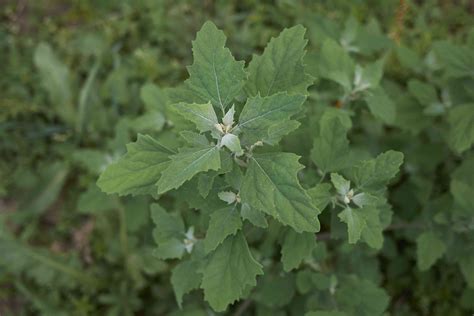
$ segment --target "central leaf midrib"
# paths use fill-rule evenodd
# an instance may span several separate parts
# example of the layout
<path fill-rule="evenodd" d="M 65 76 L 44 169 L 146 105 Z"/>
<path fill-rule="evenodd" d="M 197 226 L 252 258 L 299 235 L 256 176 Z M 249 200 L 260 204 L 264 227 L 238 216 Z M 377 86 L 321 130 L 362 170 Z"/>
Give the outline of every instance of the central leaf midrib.
<path fill-rule="evenodd" d="M 199 158 L 195 160 L 185 168 L 179 173 L 177 174 L 182 175 L 186 172 L 185 171 L 189 170 L 189 168 L 193 166 L 206 156 L 208 153 L 216 149 L 217 147 L 215 146 L 208 149 L 204 149 L 193 153 L 199 153 L 205 150 L 207 150 L 206 152 L 202 154 Z"/>
<path fill-rule="evenodd" d="M 282 109 L 291 105 L 291 103 L 287 103 L 277 108 L 275 108 L 267 112 L 263 113 L 263 114 L 250 119 L 239 124 L 240 129 L 241 128 L 247 124 L 251 122 L 264 117 L 274 112 Z"/>

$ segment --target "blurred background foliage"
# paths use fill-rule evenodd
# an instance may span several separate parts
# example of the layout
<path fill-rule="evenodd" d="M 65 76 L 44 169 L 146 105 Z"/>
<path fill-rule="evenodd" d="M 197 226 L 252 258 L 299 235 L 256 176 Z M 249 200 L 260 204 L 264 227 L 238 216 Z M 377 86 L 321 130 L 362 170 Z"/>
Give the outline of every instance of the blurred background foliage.
<path fill-rule="evenodd" d="M 324 38 L 347 39 L 346 45 L 357 47 L 357 60 L 371 61 L 383 51 L 388 51 L 385 76 L 393 94 L 406 93 L 408 77 L 437 82 L 421 65 L 421 58 L 428 55 L 435 41 L 449 39 L 453 44 L 474 43 L 474 2 L 468 0 L 384 1 L 369 0 L 291 1 L 131 0 L 127 1 L 93 0 L 0 0 L 0 315 L 208 315 L 212 313 L 197 294 L 187 300 L 183 310 L 178 310 L 169 281 L 170 264 L 153 258 L 152 224 L 149 215 L 150 197 L 121 198 L 102 194 L 95 184 L 98 175 L 106 165 L 125 152 L 125 145 L 136 138 L 137 133 L 156 135 L 171 143 L 176 141 L 171 114 L 167 113 L 168 95 L 166 88 L 175 86 L 187 77 L 186 66 L 191 64 L 191 42 L 204 21 L 212 20 L 227 34 L 229 47 L 237 59 L 248 61 L 254 53 L 260 53 L 270 39 L 284 28 L 300 23 L 306 27 L 309 46 L 305 62 L 312 68 Z M 399 232 L 389 232 L 383 252 L 376 257 L 366 248 L 337 244 L 322 244 L 320 253 L 330 266 L 336 256 L 355 273 L 381 283 L 392 299 L 388 310 L 394 315 L 462 315 L 473 306 L 474 294 L 472 290 L 464 291 L 463 279 L 456 268 L 448 265 L 420 273 L 415 267 L 414 235 L 410 230 Z M 354 123 L 353 143 L 378 147 L 403 147 L 397 134 L 400 128 L 405 135 L 416 135 L 430 123 L 408 114 L 393 134 L 365 117 Z M 405 187 L 395 188 L 391 199 L 396 200 L 394 213 L 408 221 L 414 217 L 430 183 L 422 176 Z M 303 129 L 285 141 L 286 150 L 304 154 L 311 148 L 312 139 L 305 141 Z M 332 85 L 323 83 L 319 90 L 311 92 L 312 102 L 337 102 Z M 415 159 L 431 156 L 441 161 L 449 154 L 427 145 Z M 263 307 L 245 310 L 264 316 L 272 310 Z M 291 301 L 295 291 L 290 287 L 282 295 Z M 287 308 L 287 315 L 300 315 L 296 309 Z M 257 299 L 266 300 L 263 289 Z M 441 179 L 441 185 L 450 181 Z"/>

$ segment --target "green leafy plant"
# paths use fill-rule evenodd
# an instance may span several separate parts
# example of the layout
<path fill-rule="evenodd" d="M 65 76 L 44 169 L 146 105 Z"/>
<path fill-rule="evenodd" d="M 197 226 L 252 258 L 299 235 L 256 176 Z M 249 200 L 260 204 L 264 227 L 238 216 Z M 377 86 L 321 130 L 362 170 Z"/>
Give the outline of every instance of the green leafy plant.
<path fill-rule="evenodd" d="M 216 311 L 223 311 L 230 304 L 246 295 L 256 284 L 256 277 L 263 274 L 262 265 L 253 257 L 245 237 L 246 221 L 252 226 L 268 228 L 267 216 L 288 228 L 282 244 L 283 270 L 289 271 L 299 266 L 316 245 L 315 233 L 320 230 L 318 215 L 328 204 L 332 204 L 333 212 L 347 227 L 349 243 L 355 243 L 361 238 L 372 247 L 379 249 L 383 242 L 382 231 L 390 222 L 390 208 L 384 196 L 386 183 L 396 175 L 403 160 L 402 153 L 389 151 L 373 159 L 351 159 L 349 144 L 346 137 L 348 128 L 335 112 L 327 112 L 322 116 L 319 136 L 315 139 L 312 158 L 323 173 L 320 183 L 307 192 L 298 181 L 298 172 L 303 168 L 297 155 L 273 149 L 283 137 L 298 127 L 299 123 L 292 118 L 301 112 L 307 95 L 307 89 L 314 79 L 304 71 L 305 28 L 298 26 L 284 30 L 279 36 L 271 40 L 261 56 L 255 56 L 245 70 L 243 62 L 236 61 L 225 46 L 225 35 L 208 21 L 198 33 L 193 45 L 194 64 L 189 67 L 189 78 L 175 94 L 181 102 L 170 105 L 173 110 L 195 125 L 198 133 L 185 129 L 179 133 L 187 145 L 172 150 L 148 136 L 139 135 L 137 142 L 129 145 L 127 154 L 108 167 L 98 180 L 99 187 L 107 193 L 130 194 L 151 194 L 161 199 L 166 192 L 176 189 L 176 198 L 187 195 L 180 188 L 185 183 L 192 183 L 202 199 L 204 206 L 197 208 L 209 216 L 207 231 L 198 232 L 206 236 L 202 239 L 195 238 L 193 226 L 186 228 L 179 214 L 171 215 L 156 203 L 151 210 L 155 225 L 154 236 L 158 246 L 154 254 L 161 259 L 183 259 L 173 270 L 172 282 L 179 305 L 184 294 L 196 288 L 203 288 L 205 298 Z M 337 70 L 326 60 L 322 60 L 328 78 L 342 84 L 350 96 L 370 88 L 376 89 L 381 76 L 380 63 L 356 70 L 354 86 L 351 85 L 354 67 Z M 322 50 L 323 58 L 335 60 L 327 46 L 333 42 L 325 42 Z M 336 172 L 343 171 L 353 183 Z M 331 186 L 324 175 L 330 171 Z"/>
<path fill-rule="evenodd" d="M 198 5 L 190 1 L 83 1 L 79 4 L 55 1 L 17 3 L 7 0 L 0 30 L 0 56 L 4 61 L 0 83 L 0 232 L 0 315 L 236 315 L 308 315 L 465 315 L 474 312 L 473 172 L 474 114 L 473 74 L 474 22 L 469 1 L 443 2 L 432 0 L 417 2 L 278 1 L 274 3 L 247 1 L 208 1 Z"/>

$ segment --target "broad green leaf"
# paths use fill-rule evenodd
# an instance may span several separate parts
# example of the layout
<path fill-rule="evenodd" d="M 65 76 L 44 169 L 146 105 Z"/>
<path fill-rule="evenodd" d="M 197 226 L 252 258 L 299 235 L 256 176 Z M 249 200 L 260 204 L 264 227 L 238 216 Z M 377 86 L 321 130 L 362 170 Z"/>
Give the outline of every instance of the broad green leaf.
<path fill-rule="evenodd" d="M 304 95 L 289 95 L 285 93 L 280 93 L 267 97 L 261 97 L 258 95 L 254 97 L 250 97 L 247 101 L 240 115 L 238 124 L 235 128 L 243 133 L 243 143 L 251 145 L 258 141 L 268 142 L 271 139 L 272 144 L 280 140 L 275 137 L 275 130 L 271 131 L 272 135 L 270 137 L 270 129 L 275 126 L 281 126 L 282 124 L 291 122 L 290 117 L 299 112 L 305 99 Z"/>
<path fill-rule="evenodd" d="M 308 194 L 311 198 L 313 202 L 314 205 L 322 212 L 331 201 L 332 195 L 330 191 L 332 187 L 329 183 L 322 183 L 315 186 L 315 187 L 308 190 Z"/>
<path fill-rule="evenodd" d="M 77 206 L 78 211 L 82 213 L 91 214 L 97 214 L 104 211 L 109 210 L 116 208 L 116 204 L 113 196 L 110 196 L 104 193 L 99 189 L 95 183 L 92 183 L 89 187 L 87 191 L 81 194 L 78 201 Z"/>
<path fill-rule="evenodd" d="M 158 188 L 158 194 L 161 194 L 172 189 L 175 189 L 179 187 L 185 182 L 189 180 L 198 173 L 210 170 L 218 170 L 221 166 L 220 156 L 218 147 L 212 145 L 207 147 L 185 148 L 181 148 L 178 153 L 170 157 L 171 162 L 168 166 L 162 173 L 162 175 L 157 184 Z"/>
<path fill-rule="evenodd" d="M 446 250 L 446 246 L 444 242 L 438 238 L 436 234 L 430 231 L 422 233 L 416 240 L 417 246 L 417 260 L 418 268 L 423 271 L 429 269 L 438 259 L 442 257 Z"/>
<path fill-rule="evenodd" d="M 352 87 L 352 81 L 354 74 L 355 67 L 353 61 L 345 50 L 337 43 L 333 39 L 326 39 L 323 43 L 320 54 L 321 54 L 318 67 L 319 75 L 322 77 L 336 82 L 343 86 L 348 91 L 350 91 Z"/>
<path fill-rule="evenodd" d="M 458 153 L 462 153 L 471 147 L 474 142 L 474 103 L 466 104 L 454 107 L 449 111 L 448 120 L 450 127 L 448 138 L 448 142 L 451 148 Z"/>
<path fill-rule="evenodd" d="M 217 177 L 218 173 L 214 171 L 211 171 L 206 173 L 202 173 L 198 176 L 198 180 L 197 187 L 199 194 L 204 198 L 206 198 L 209 194 L 212 189 L 216 176 Z"/>
<path fill-rule="evenodd" d="M 188 120 L 194 123 L 199 131 L 203 133 L 207 131 L 211 131 L 216 130 L 215 124 L 218 124 L 218 120 L 212 104 L 209 102 L 204 104 L 196 104 L 178 103 L 173 105 L 173 109 L 178 113 Z"/>
<path fill-rule="evenodd" d="M 185 83 L 188 88 L 195 94 L 196 102 L 203 103 L 210 101 L 215 108 L 221 110 L 223 114 L 228 106 L 241 90 L 245 82 L 246 76 L 244 69 L 244 61 L 237 62 L 232 55 L 229 49 L 225 48 L 226 38 L 223 32 L 219 30 L 213 23 L 208 21 L 204 24 L 193 42 L 193 52 L 194 64 L 188 68 L 190 77 Z"/>
<path fill-rule="evenodd" d="M 291 28 L 283 30 L 278 37 L 271 39 L 261 56 L 254 55 L 247 69 L 249 76 L 245 89 L 250 97 L 259 94 L 262 96 L 268 96 L 278 92 L 285 91 L 289 93 L 306 94 L 308 86 L 312 83 L 313 79 L 309 75 L 305 73 L 305 68 L 303 64 L 303 59 L 307 42 L 304 38 L 305 28 L 300 25 Z"/>
<path fill-rule="evenodd" d="M 346 136 L 348 129 L 341 121 L 339 117 L 332 115 L 328 112 L 323 114 L 320 123 L 320 129 L 319 134 L 315 137 L 311 154 L 311 158 L 318 168 L 319 168 L 324 172 L 330 172 L 337 171 L 345 167 L 348 163 L 349 143 Z"/>
<path fill-rule="evenodd" d="M 155 254 L 158 258 L 163 259 L 179 258 L 184 254 L 185 248 L 183 240 L 185 239 L 184 224 L 180 216 L 167 213 L 159 204 L 151 204 L 151 216 L 155 226 L 153 233 L 154 239 L 158 246 L 159 247 L 155 250 Z"/>
<path fill-rule="evenodd" d="M 412 96 L 405 93 L 401 91 L 396 91 L 399 95 L 395 97 L 395 91 L 392 91 L 391 90 L 390 97 L 396 105 L 396 113 L 394 125 L 402 129 L 402 130 L 409 131 L 414 134 L 418 134 L 429 125 L 431 124 L 429 120 L 426 119 L 426 115 L 423 113 L 425 109 Z"/>
<path fill-rule="evenodd" d="M 39 71 L 40 77 L 41 78 L 40 82 L 48 93 L 51 105 L 55 108 L 55 110 L 64 121 L 72 125 L 76 120 L 76 113 L 73 104 L 70 73 L 68 68 L 59 58 L 48 43 L 40 43 L 36 48 L 34 54 L 34 62 Z"/>
<path fill-rule="evenodd" d="M 247 203 L 253 208 L 257 209 L 270 215 L 282 223 L 291 227 L 298 232 L 317 232 L 320 228 L 318 217 L 319 211 L 312 203 L 311 199 L 299 183 L 297 177 L 298 172 L 303 166 L 298 162 L 299 156 L 289 153 L 268 153 L 266 154 L 255 154 L 250 160 L 249 165 L 243 180 L 241 191 L 241 198 L 243 203 Z"/>
<path fill-rule="evenodd" d="M 457 179 L 453 179 L 451 182 L 450 187 L 451 192 L 453 195 L 458 206 L 461 206 L 462 208 L 470 213 L 474 213 L 474 197 L 472 193 L 474 189 L 474 186 L 468 183 L 461 181 Z"/>
<path fill-rule="evenodd" d="M 380 217 L 380 213 L 379 209 L 372 205 L 370 205 L 355 210 L 355 212 L 358 212 L 364 217 L 365 223 L 361 234 L 362 240 L 366 242 L 369 246 L 375 249 L 380 249 L 383 245 L 383 230 L 384 228 L 381 223 Z"/>
<path fill-rule="evenodd" d="M 467 283 L 469 287 L 474 289 L 474 255 L 470 254 L 469 256 L 464 257 L 460 259 L 459 263 L 461 270 Z"/>
<path fill-rule="evenodd" d="M 154 254 L 157 258 L 165 260 L 166 259 L 178 259 L 182 257 L 186 249 L 184 242 L 180 240 L 173 238 L 157 243 L 157 247 L 154 252 Z"/>
<path fill-rule="evenodd" d="M 161 240 L 165 240 L 170 238 L 183 236 L 185 228 L 182 219 L 176 215 L 168 214 L 160 205 L 155 203 L 151 205 L 151 217 L 156 226 L 154 233 L 155 239 Z"/>
<path fill-rule="evenodd" d="M 224 311 L 228 305 L 239 299 L 247 287 L 256 285 L 256 276 L 263 274 L 262 266 L 252 257 L 246 241 L 242 233 L 237 233 L 236 235 L 230 236 L 212 253 L 207 264 L 203 270 L 203 277 L 201 286 L 204 290 L 204 294 L 205 300 L 209 302 L 212 308 L 217 311 Z"/>
<path fill-rule="evenodd" d="M 161 131 L 166 121 L 164 116 L 161 112 L 155 111 L 151 111 L 139 116 L 132 120 L 130 125 L 133 130 L 139 133 L 149 131 L 154 132 Z"/>
<path fill-rule="evenodd" d="M 301 124 L 301 123 L 295 120 L 291 120 L 289 121 L 285 121 L 271 126 L 268 130 L 268 135 L 265 142 L 270 145 L 274 146 L 278 144 L 281 139 L 288 134 L 296 130 Z"/>
<path fill-rule="evenodd" d="M 474 177 L 472 176 L 474 173 L 474 155 L 462 161 L 464 162 L 456 169 L 452 175 L 450 186 L 450 191 L 453 196 L 457 206 L 465 210 L 467 214 L 474 214 L 474 195 L 471 193 L 474 192 Z"/>
<path fill-rule="evenodd" d="M 146 83 L 141 87 L 140 92 L 140 98 L 145 105 L 147 111 L 154 111 L 165 112 L 167 103 L 169 102 L 166 93 L 156 85 L 152 83 Z"/>
<path fill-rule="evenodd" d="M 361 161 L 354 166 L 352 172 L 353 179 L 358 188 L 379 189 L 383 186 L 398 173 L 400 167 L 403 162 L 403 153 L 390 150 L 381 154 L 374 159 Z"/>
<path fill-rule="evenodd" d="M 412 95 L 416 98 L 418 102 L 424 106 L 427 106 L 433 103 L 438 102 L 438 96 L 436 90 L 434 86 L 428 83 L 426 83 L 416 79 L 413 79 L 408 82 L 408 89 Z"/>
<path fill-rule="evenodd" d="M 119 159 L 108 166 L 98 179 L 97 184 L 105 193 L 117 193 L 120 195 L 125 195 L 130 194 L 134 195 L 143 194 L 152 194 L 156 192 L 156 184 L 160 177 L 161 172 L 166 169 L 169 164 L 169 158 L 174 152 L 159 143 L 151 137 L 139 134 L 136 142 L 127 145 L 127 153 Z"/>
<path fill-rule="evenodd" d="M 182 131 L 181 133 L 180 131 L 180 136 L 190 145 L 193 147 L 208 146 L 210 145 L 210 143 L 208 139 L 207 139 L 205 135 L 196 133 L 191 131 Z"/>
<path fill-rule="evenodd" d="M 345 277 L 339 280 L 340 285 L 335 294 L 335 299 L 339 309 L 350 315 L 365 316 L 379 316 L 383 315 L 389 303 L 389 297 L 383 289 L 378 287 L 373 283 L 371 281 L 351 276 L 352 277 Z"/>
<path fill-rule="evenodd" d="M 472 53 L 472 48 L 465 46 L 461 46 L 455 45 L 446 41 L 441 41 L 433 44 L 433 49 L 437 57 L 441 63 L 445 66 L 446 70 L 446 76 L 455 78 L 469 76 L 474 78 L 474 57 Z"/>
<path fill-rule="evenodd" d="M 347 224 L 348 230 L 348 235 L 349 243 L 353 244 L 357 242 L 360 238 L 362 232 L 366 225 L 365 219 L 360 209 L 354 209 L 350 207 L 346 207 L 342 212 L 338 214 L 339 219 L 343 222 Z"/>
<path fill-rule="evenodd" d="M 238 191 L 240 191 L 243 175 L 242 169 L 236 164 L 232 164 L 232 170 L 225 174 L 225 181 L 234 189 Z"/>
<path fill-rule="evenodd" d="M 417 70 L 423 65 L 423 61 L 421 59 L 414 50 L 405 46 L 401 45 L 400 45 L 395 48 L 396 50 L 397 57 L 400 63 L 403 67 L 408 68 L 412 70 Z"/>
<path fill-rule="evenodd" d="M 292 274 L 288 273 L 287 274 L 273 275 L 267 272 L 259 281 L 258 286 L 253 296 L 258 305 L 278 310 L 280 310 L 291 302 L 295 294 L 296 287 L 295 284 L 295 279 Z"/>
<path fill-rule="evenodd" d="M 206 253 L 208 253 L 216 249 L 227 237 L 227 236 L 236 234 L 238 230 L 240 230 L 242 226 L 242 222 L 238 211 L 235 205 L 233 206 L 227 207 L 213 212 L 210 216 L 210 220 L 208 229 L 204 241 L 204 245 Z"/>
<path fill-rule="evenodd" d="M 198 261 L 191 261 L 189 260 L 181 262 L 172 269 L 171 276 L 171 282 L 179 308 L 183 307 L 182 306 L 182 299 L 184 295 L 195 289 L 198 289 L 201 282 L 202 276 L 198 273 L 199 265 Z"/>
<path fill-rule="evenodd" d="M 244 203 L 241 208 L 241 214 L 242 218 L 247 220 L 254 225 L 263 228 L 267 228 L 268 224 L 264 213 L 260 211 L 249 206 L 248 204 Z"/>
<path fill-rule="evenodd" d="M 283 265 L 284 270 L 287 272 L 296 268 L 301 264 L 301 262 L 310 256 L 312 251 L 316 245 L 316 238 L 314 233 L 310 233 L 306 232 L 302 233 L 297 233 L 292 229 L 288 229 L 283 240 L 281 252 L 282 258 L 281 258 Z"/>
<path fill-rule="evenodd" d="M 76 164 L 84 168 L 92 174 L 100 175 L 100 174 L 110 161 L 110 156 L 102 151 L 93 149 L 76 149 L 71 157 Z"/>
<path fill-rule="evenodd" d="M 364 98 L 367 104 L 371 113 L 377 118 L 381 120 L 387 124 L 394 124 L 396 117 L 396 107 L 394 103 L 381 87 L 377 88 L 369 91 L 367 96 Z"/>

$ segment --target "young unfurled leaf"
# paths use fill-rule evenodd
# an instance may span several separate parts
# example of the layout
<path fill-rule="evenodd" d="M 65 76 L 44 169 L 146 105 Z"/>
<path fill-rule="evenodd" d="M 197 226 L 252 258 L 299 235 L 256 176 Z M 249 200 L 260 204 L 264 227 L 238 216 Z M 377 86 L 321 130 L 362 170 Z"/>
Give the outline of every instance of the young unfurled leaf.
<path fill-rule="evenodd" d="M 269 130 L 272 126 L 284 124 L 286 122 L 291 122 L 290 117 L 300 111 L 302 105 L 305 99 L 304 95 L 289 95 L 285 93 L 279 93 L 268 97 L 255 96 L 248 99 L 240 115 L 237 129 L 243 133 L 243 143 L 251 145 L 258 141 L 266 142 L 269 138 Z M 276 142 L 275 135 L 272 136 L 272 143 Z"/>
<path fill-rule="evenodd" d="M 234 118 L 235 110 L 233 105 L 227 112 L 224 116 L 222 120 L 222 123 L 226 126 L 233 126 L 234 122 Z"/>
<path fill-rule="evenodd" d="M 249 78 L 245 88 L 249 96 L 255 96 L 259 94 L 262 96 L 268 96 L 278 92 L 285 91 L 289 93 L 306 94 L 308 86 L 312 83 L 313 80 L 310 75 L 306 74 L 303 63 L 304 49 L 307 43 L 304 38 L 305 28 L 300 25 L 287 29 L 283 30 L 278 37 L 271 39 L 261 56 L 254 56 L 248 67 Z"/>
<path fill-rule="evenodd" d="M 349 146 L 349 142 L 346 135 L 348 130 L 344 124 L 341 121 L 339 117 L 333 115 L 329 112 L 325 112 L 320 121 L 320 128 L 319 135 L 314 140 L 313 148 L 311 152 L 311 157 L 314 163 L 324 172 L 330 172 L 337 171 L 345 167 L 348 162 Z"/>
<path fill-rule="evenodd" d="M 263 274 L 262 266 L 252 257 L 246 241 L 242 233 L 237 233 L 236 235 L 230 236 L 213 252 L 208 262 L 203 271 L 203 277 L 201 286 L 204 290 L 205 299 L 209 302 L 213 309 L 217 311 L 224 311 L 228 305 L 239 299 L 247 287 L 256 285 L 256 276 Z"/>
<path fill-rule="evenodd" d="M 423 271 L 428 269 L 440 258 L 441 258 L 446 250 L 446 246 L 444 242 L 438 238 L 438 236 L 433 232 L 429 231 L 421 234 L 416 240 L 417 244 L 417 258 L 418 268 Z"/>
<path fill-rule="evenodd" d="M 109 165 L 101 175 L 98 180 L 97 184 L 105 193 L 117 193 L 120 195 L 133 194 L 131 195 L 144 194 L 152 194 L 156 192 L 156 184 L 160 177 L 161 172 L 167 168 L 169 164 L 169 158 L 174 152 L 159 143 L 151 137 L 139 134 L 136 142 L 127 145 L 127 153 L 117 161 Z"/>
<path fill-rule="evenodd" d="M 229 204 L 235 203 L 237 199 L 237 195 L 233 192 L 229 191 L 221 191 L 223 192 L 219 192 L 218 195 L 221 200 Z"/>
<path fill-rule="evenodd" d="M 237 157 L 243 155 L 243 151 L 241 147 L 239 138 L 236 135 L 228 133 L 223 136 L 221 140 L 221 145 L 227 147 L 233 154 L 234 152 Z"/>
<path fill-rule="evenodd" d="M 218 120 L 212 104 L 209 102 L 204 104 L 194 104 L 178 103 L 174 105 L 174 110 L 180 114 L 187 119 L 193 122 L 201 133 L 208 131 L 215 130 L 215 125 L 218 124 Z"/>
<path fill-rule="evenodd" d="M 247 203 L 253 208 L 257 209 L 270 215 L 282 223 L 291 226 L 296 232 L 318 232 L 320 227 L 317 216 L 320 212 L 312 203 L 311 199 L 299 183 L 296 175 L 302 167 L 298 162 L 299 157 L 293 154 L 287 153 L 268 153 L 266 154 L 254 155 L 251 159 L 242 184 L 241 193 L 241 198 L 243 203 Z"/>
<path fill-rule="evenodd" d="M 171 282 L 179 308 L 180 307 L 181 309 L 182 305 L 183 296 L 193 290 L 198 289 L 201 282 L 202 276 L 198 273 L 199 265 L 200 264 L 196 261 L 189 260 L 181 262 L 173 268 L 171 275 Z"/>
<path fill-rule="evenodd" d="M 193 92 L 196 102 L 203 103 L 210 101 L 214 107 L 223 113 L 228 106 L 243 87 L 246 76 L 244 69 L 244 62 L 235 60 L 229 49 L 225 48 L 226 37 L 213 23 L 208 21 L 204 24 L 193 42 L 193 52 L 194 64 L 188 68 L 190 77 L 185 83 L 188 88 Z"/>
<path fill-rule="evenodd" d="M 283 267 L 285 271 L 289 271 L 296 268 L 300 265 L 302 261 L 310 256 L 312 251 L 316 245 L 316 238 L 314 234 L 306 232 L 302 233 L 297 233 L 292 229 L 288 229 L 286 233 L 283 241 L 281 250 Z"/>
<path fill-rule="evenodd" d="M 212 145 L 207 147 L 183 148 L 176 154 L 170 157 L 171 161 L 168 167 L 163 171 L 162 175 L 157 184 L 158 188 L 158 194 L 161 194 L 172 189 L 175 189 L 179 187 L 185 182 L 191 179 L 196 174 L 209 170 L 218 170 L 221 166 L 219 150 L 217 146 Z"/>
<path fill-rule="evenodd" d="M 331 176 L 331 181 L 334 186 L 341 197 L 342 196 L 346 196 L 350 190 L 350 182 L 340 175 L 336 173 L 332 173 Z"/>
<path fill-rule="evenodd" d="M 209 225 L 206 236 L 204 240 L 204 245 L 206 253 L 208 253 L 214 250 L 220 244 L 225 240 L 227 236 L 235 234 L 242 226 L 242 222 L 238 211 L 235 205 L 214 211 L 210 216 L 210 220 Z"/>

